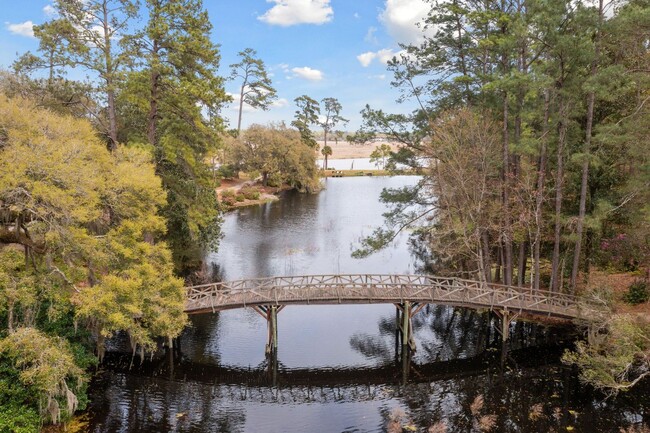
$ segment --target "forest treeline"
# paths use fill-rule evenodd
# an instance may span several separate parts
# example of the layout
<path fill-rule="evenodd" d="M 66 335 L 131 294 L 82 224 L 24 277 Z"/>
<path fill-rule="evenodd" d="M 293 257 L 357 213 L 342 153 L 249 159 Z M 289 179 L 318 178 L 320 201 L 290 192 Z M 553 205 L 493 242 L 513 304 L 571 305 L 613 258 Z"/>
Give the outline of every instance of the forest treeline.
<path fill-rule="evenodd" d="M 380 132 L 403 144 L 392 160 L 426 171 L 417 187 L 384 191 L 382 199 L 393 206 L 386 225 L 364 240 L 355 253 L 361 257 L 389 243 L 403 228 L 413 228 L 430 251 L 429 270 L 511 285 L 575 293 L 589 276 L 590 267 L 637 272 L 642 281 L 650 263 L 650 29 L 650 3 L 644 0 L 613 2 L 513 0 L 505 1 L 452 0 L 434 3 L 424 26 L 422 44 L 406 46 L 388 65 L 394 76 L 392 84 L 402 92 L 399 102 L 409 100 L 418 107 L 409 115 L 399 115 L 366 106 L 360 137 Z M 583 366 L 585 380 L 609 389 L 625 389 L 650 372 L 650 328 L 646 314 L 618 315 L 603 327 L 610 331 L 590 333 L 590 345 L 582 345 L 566 359 Z"/>

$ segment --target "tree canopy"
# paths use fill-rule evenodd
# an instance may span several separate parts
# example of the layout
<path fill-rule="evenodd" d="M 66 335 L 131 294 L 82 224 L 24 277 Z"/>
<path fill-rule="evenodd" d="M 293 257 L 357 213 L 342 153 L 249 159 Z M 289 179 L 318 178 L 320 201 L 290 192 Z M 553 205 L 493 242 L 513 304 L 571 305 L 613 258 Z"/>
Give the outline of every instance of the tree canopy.
<path fill-rule="evenodd" d="M 135 352 L 153 349 L 156 336 L 175 338 L 185 325 L 183 281 L 174 276 L 171 252 L 161 239 L 166 231 L 165 219 L 158 214 L 158 208 L 165 205 L 166 195 L 158 178 L 149 152 L 138 147 L 120 148 L 110 154 L 88 121 L 59 115 L 37 107 L 31 101 L 0 95 L 0 211 L 1 218 L 0 231 L 0 316 L 7 325 L 1 333 L 0 350 L 18 371 L 24 385 L 34 390 L 34 398 L 25 404 L 32 404 L 51 420 L 57 421 L 61 412 L 71 414 L 77 404 L 78 392 L 84 393 L 81 382 L 83 362 L 73 358 L 67 343 L 42 333 L 39 328 L 72 326 L 72 320 L 82 324 L 97 340 L 97 354 L 102 357 L 104 338 L 118 331 L 128 331 Z M 33 354 L 35 343 L 40 348 L 51 347 L 51 352 Z M 66 378 L 71 378 L 80 388 L 69 386 Z M 72 342 L 79 344 L 80 334 Z"/>

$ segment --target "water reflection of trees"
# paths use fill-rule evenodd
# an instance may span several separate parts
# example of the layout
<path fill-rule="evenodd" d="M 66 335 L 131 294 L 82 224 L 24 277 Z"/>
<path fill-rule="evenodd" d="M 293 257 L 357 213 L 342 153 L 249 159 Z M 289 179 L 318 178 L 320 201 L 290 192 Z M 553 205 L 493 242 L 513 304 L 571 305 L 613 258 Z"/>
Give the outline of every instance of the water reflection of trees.
<path fill-rule="evenodd" d="M 441 422 L 445 425 L 447 432 L 481 432 L 478 425 L 481 418 L 487 415 L 495 415 L 495 424 L 490 431 L 497 432 L 562 432 L 566 431 L 595 432 L 618 431 L 636 423 L 648 423 L 650 411 L 643 404 L 644 393 L 638 392 L 608 400 L 581 385 L 572 371 L 557 365 L 507 370 L 490 370 L 482 375 L 428 383 L 412 384 L 402 387 L 399 398 L 387 403 L 380 411 L 386 425 L 390 423 L 392 409 L 399 407 L 406 413 L 405 422 L 411 422 L 421 431 Z M 478 396 L 485 402 L 477 414 L 471 409 Z"/>
<path fill-rule="evenodd" d="M 454 379 L 420 383 L 422 378 L 400 385 L 397 397 L 381 407 L 380 412 L 386 430 L 395 425 L 394 408 L 400 408 L 405 412 L 400 421 L 404 424 L 412 423 L 420 431 L 441 422 L 450 432 L 478 432 L 494 421 L 490 431 L 507 432 L 550 432 L 569 431 L 572 427 L 576 431 L 617 431 L 635 424 L 650 421 L 650 408 L 646 406 L 642 390 L 609 400 L 580 384 L 574 372 L 559 364 L 560 349 L 548 345 L 550 341 L 559 341 L 566 330 L 544 326 L 534 323 L 520 321 L 513 323 L 507 349 L 511 351 L 532 351 L 528 356 L 507 359 L 487 366 L 484 374 L 475 374 L 465 378 L 461 373 Z M 488 352 L 491 347 L 501 348 L 500 337 L 488 312 L 434 305 L 429 305 L 412 319 L 418 346 L 411 374 L 415 375 L 428 364 L 461 358 L 469 358 Z M 351 348 L 370 359 L 387 362 L 394 358 L 395 349 L 394 342 L 396 325 L 394 317 L 384 316 L 377 323 L 378 335 L 354 334 L 350 340 Z M 554 351 L 549 364 L 534 364 L 548 351 Z M 483 403 L 480 410 L 471 410 L 478 396 Z"/>
<path fill-rule="evenodd" d="M 476 356 L 492 346 L 500 348 L 501 338 L 497 331 L 496 324 L 493 317 L 489 312 L 457 307 L 429 304 L 413 317 L 413 327 L 418 347 L 415 356 L 416 362 L 425 363 Z M 352 349 L 368 359 L 386 363 L 395 358 L 396 354 L 397 325 L 395 317 L 381 316 L 377 322 L 378 334 L 358 333 L 352 335 L 349 342 Z M 507 349 L 514 350 L 544 344 L 552 340 L 549 336 L 570 332 L 566 330 L 544 326 L 533 322 L 517 321 L 511 325 L 510 339 L 507 343 Z"/>
<path fill-rule="evenodd" d="M 232 432 L 245 432 L 246 413 L 245 409 L 235 404 L 227 404 L 232 396 L 221 393 L 218 387 L 206 387 L 196 383 L 165 380 L 131 374 L 105 372 L 100 380 L 104 384 L 95 384 L 95 392 L 104 394 L 93 396 L 93 404 L 90 409 L 93 416 L 93 424 L 90 431 L 101 432 L 204 432 L 209 431 Z"/>

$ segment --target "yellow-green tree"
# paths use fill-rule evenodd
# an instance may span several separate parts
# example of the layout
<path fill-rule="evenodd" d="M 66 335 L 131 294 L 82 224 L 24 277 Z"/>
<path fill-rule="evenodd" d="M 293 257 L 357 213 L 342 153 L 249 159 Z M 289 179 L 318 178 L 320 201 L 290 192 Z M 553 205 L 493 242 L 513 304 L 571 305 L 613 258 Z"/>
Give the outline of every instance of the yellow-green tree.
<path fill-rule="evenodd" d="M 63 314 L 69 310 L 96 334 L 99 356 L 103 353 L 103 339 L 119 330 L 129 332 L 135 349 L 152 349 L 157 335 L 172 338 L 179 334 L 184 325 L 182 280 L 174 277 L 171 254 L 165 243 L 157 242 L 165 232 L 165 221 L 157 212 L 166 202 L 160 179 L 155 174 L 150 154 L 139 148 L 120 148 L 111 155 L 87 121 L 59 115 L 38 108 L 25 99 L 9 99 L 2 95 L 0 101 L 0 245 L 5 256 L 14 255 L 13 264 L 0 270 L 0 283 L 6 290 L 0 305 L 12 311 L 8 326 L 33 325 L 27 320 L 37 314 L 28 310 L 47 301 L 50 314 Z M 19 266 L 15 256 L 8 248 L 22 250 L 28 264 Z M 28 278 L 39 279 L 36 295 Z M 41 302 L 31 302 L 34 295 Z"/>

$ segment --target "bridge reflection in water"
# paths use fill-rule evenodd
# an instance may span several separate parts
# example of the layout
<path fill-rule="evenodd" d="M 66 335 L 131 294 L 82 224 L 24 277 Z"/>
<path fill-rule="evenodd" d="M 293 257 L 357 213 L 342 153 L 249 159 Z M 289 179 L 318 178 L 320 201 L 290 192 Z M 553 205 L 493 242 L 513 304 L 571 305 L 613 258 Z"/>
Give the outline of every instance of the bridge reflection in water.
<path fill-rule="evenodd" d="M 519 373 L 529 369 L 538 369 L 546 365 L 556 367 L 559 354 L 564 350 L 564 346 L 545 346 L 541 348 L 526 348 L 507 352 L 507 359 L 498 351 L 484 351 L 472 357 L 420 364 L 413 364 L 409 356 L 399 356 L 394 363 L 374 366 L 318 368 L 285 368 L 276 356 L 269 356 L 266 361 L 255 367 L 229 366 L 192 361 L 169 350 L 166 356 L 134 367 L 130 355 L 108 354 L 107 360 L 113 371 L 134 374 L 140 369 L 148 370 L 144 374 L 164 377 L 169 380 L 218 386 L 220 397 L 227 397 L 234 400 L 248 400 L 260 402 L 286 402 L 297 403 L 358 401 L 363 400 L 382 400 L 400 395 L 402 387 L 417 384 L 429 384 L 433 386 L 442 381 L 488 375 L 502 375 L 510 370 L 509 366 L 516 365 Z"/>

